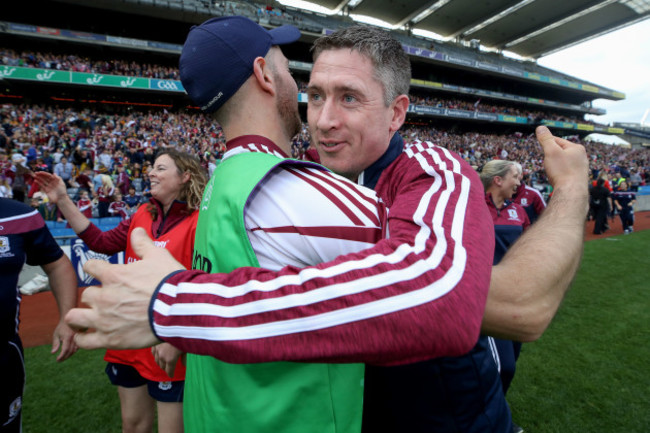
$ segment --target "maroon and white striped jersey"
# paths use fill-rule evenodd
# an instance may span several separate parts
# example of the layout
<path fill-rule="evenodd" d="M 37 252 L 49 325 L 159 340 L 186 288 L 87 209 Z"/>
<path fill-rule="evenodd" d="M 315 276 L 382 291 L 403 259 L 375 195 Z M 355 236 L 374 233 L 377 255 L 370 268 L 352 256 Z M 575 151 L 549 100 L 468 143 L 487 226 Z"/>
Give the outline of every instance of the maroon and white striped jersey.
<path fill-rule="evenodd" d="M 332 362 L 361 362 L 388 365 L 466 353 L 477 341 L 489 283 L 494 243 L 492 223 L 483 199 L 483 188 L 475 171 L 455 154 L 426 142 L 407 146 L 402 154 L 383 171 L 376 188 L 379 206 L 372 211 L 373 192 L 329 173 L 307 168 L 277 170 L 250 202 L 245 219 L 251 241 L 265 266 L 271 266 L 274 253 L 292 265 L 281 269 L 241 268 L 227 274 L 207 274 L 197 270 L 173 273 L 156 289 L 150 310 L 152 327 L 158 337 L 187 352 L 213 356 L 231 363 L 286 361 Z M 352 233 L 370 228 L 377 234 L 383 206 L 388 208 L 388 222 L 382 224 L 385 236 L 373 246 L 352 253 L 352 246 L 363 247 L 369 238 Z M 277 147 L 267 142 L 265 146 L 241 146 L 235 151 L 265 151 L 285 157 Z M 338 242 L 343 255 L 321 264 L 302 267 L 316 258 L 325 259 Z"/>
<path fill-rule="evenodd" d="M 113 216 L 118 216 L 125 220 L 130 218 L 128 211 L 128 205 L 123 201 L 114 201 L 109 204 L 108 212 Z"/>

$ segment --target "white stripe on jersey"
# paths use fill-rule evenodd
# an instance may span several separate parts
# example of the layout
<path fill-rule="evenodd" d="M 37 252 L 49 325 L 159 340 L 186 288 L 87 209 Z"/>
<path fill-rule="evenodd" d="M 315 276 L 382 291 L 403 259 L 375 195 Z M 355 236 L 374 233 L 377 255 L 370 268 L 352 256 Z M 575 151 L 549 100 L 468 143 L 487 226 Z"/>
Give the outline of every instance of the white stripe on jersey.
<path fill-rule="evenodd" d="M 254 142 L 251 142 L 245 145 L 241 145 L 229 150 L 224 153 L 222 160 L 223 161 L 232 156 L 242 153 L 257 152 L 270 154 L 278 157 L 283 159 L 286 157 L 275 150 L 269 149 L 268 146 Z"/>
<path fill-rule="evenodd" d="M 493 337 L 488 337 L 489 348 L 496 365 L 498 373 L 502 372 L 501 371 L 501 367 L 500 358 L 496 344 L 496 343 Z"/>
<path fill-rule="evenodd" d="M 467 256 L 462 240 L 465 211 L 469 196 L 470 182 L 460 171 L 460 165 L 447 150 L 429 144 L 423 145 L 419 143 L 418 148 L 422 153 L 408 149 L 409 157 L 415 157 L 426 172 L 435 178 L 434 183 L 420 201 L 415 218 L 420 227 L 413 246 L 405 243 L 387 255 L 377 253 L 356 261 L 343 262 L 324 269 L 307 268 L 294 275 L 287 275 L 265 282 L 253 281 L 237 286 L 228 286 L 206 283 L 199 284 L 181 283 L 177 286 L 164 283 L 160 292 L 173 297 L 181 293 L 211 294 L 227 298 L 239 296 L 255 291 L 271 292 L 288 285 L 300 285 L 307 281 L 317 278 L 327 279 L 352 270 L 368 269 L 381 264 L 399 264 L 409 255 L 422 253 L 431 234 L 429 226 L 422 221 L 429 206 L 429 202 L 441 187 L 442 179 L 426 157 L 428 155 L 444 173 L 446 187 L 436 204 L 431 223 L 436 235 L 436 244 L 428 257 L 421 259 L 405 268 L 376 274 L 337 284 L 332 284 L 306 292 L 276 298 L 259 300 L 232 306 L 221 306 L 198 304 L 182 305 L 176 302 L 171 309 L 159 299 L 155 301 L 153 307 L 156 312 L 163 315 L 216 315 L 222 317 L 234 317 L 306 305 L 325 300 L 329 300 L 412 280 L 437 267 L 446 255 L 447 244 L 442 227 L 449 198 L 456 188 L 455 175 L 461 176 L 459 197 L 455 204 L 450 234 L 456 243 L 451 266 L 441 278 L 425 287 L 394 296 L 312 316 L 235 328 L 231 327 L 208 328 L 155 326 L 156 333 L 163 337 L 198 338 L 215 341 L 257 339 L 325 328 L 375 317 L 410 308 L 435 300 L 453 289 L 464 274 Z M 447 167 L 449 162 L 452 166 L 451 173 Z"/>
<path fill-rule="evenodd" d="M 0 219 L 0 223 L 2 223 L 21 219 L 25 219 L 39 214 L 37 210 L 34 210 L 28 213 L 17 215 L 5 218 Z"/>
<path fill-rule="evenodd" d="M 363 227 L 380 234 L 380 218 L 376 195 L 371 191 L 374 196 L 371 211 L 363 211 L 358 207 L 371 205 L 368 199 L 359 199 L 355 197 L 343 197 L 340 184 L 359 190 L 363 188 L 346 181 L 332 177 L 332 174 L 317 168 L 302 167 L 289 169 L 277 168 L 265 179 L 264 188 L 259 189 L 251 198 L 247 206 L 244 216 L 250 242 L 262 268 L 277 270 L 289 265 L 301 268 L 315 264 L 327 262 L 342 254 L 354 252 L 371 247 L 377 239 L 372 240 L 341 238 L 336 237 L 337 229 L 341 227 Z M 300 204 L 296 206 L 296 200 L 300 200 Z M 301 229 L 300 233 L 293 229 Z"/>

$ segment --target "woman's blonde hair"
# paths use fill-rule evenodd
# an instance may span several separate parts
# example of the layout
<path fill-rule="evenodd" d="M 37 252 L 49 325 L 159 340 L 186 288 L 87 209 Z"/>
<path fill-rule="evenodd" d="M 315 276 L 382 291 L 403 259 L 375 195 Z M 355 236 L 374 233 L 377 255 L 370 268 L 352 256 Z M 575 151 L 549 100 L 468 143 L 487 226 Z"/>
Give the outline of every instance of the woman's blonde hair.
<path fill-rule="evenodd" d="M 183 184 L 179 193 L 178 200 L 186 202 L 188 213 L 198 210 L 202 199 L 202 195 L 208 180 L 207 172 L 203 167 L 197 157 L 177 150 L 172 148 L 164 148 L 156 154 L 156 159 L 164 155 L 169 156 L 174 162 L 177 168 L 177 172 L 181 176 L 185 173 L 189 173 L 190 179 Z M 157 208 L 151 204 L 148 209 L 155 219 L 157 216 Z"/>
<path fill-rule="evenodd" d="M 480 173 L 480 178 L 486 191 L 493 183 L 494 177 L 505 177 L 512 167 L 516 167 L 515 168 L 519 174 L 521 171 L 521 165 L 513 161 L 499 160 L 491 160 L 484 165 Z"/>
<path fill-rule="evenodd" d="M 103 175 L 101 176 L 102 186 L 107 186 L 111 188 L 114 188 L 113 180 L 112 180 L 111 176 L 107 175 Z"/>

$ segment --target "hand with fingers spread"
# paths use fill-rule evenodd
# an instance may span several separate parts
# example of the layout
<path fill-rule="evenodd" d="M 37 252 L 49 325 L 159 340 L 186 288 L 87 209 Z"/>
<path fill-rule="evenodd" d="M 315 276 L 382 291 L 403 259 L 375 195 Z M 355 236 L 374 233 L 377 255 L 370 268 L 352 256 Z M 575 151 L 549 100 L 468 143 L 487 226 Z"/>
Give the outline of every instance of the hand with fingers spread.
<path fill-rule="evenodd" d="M 66 186 L 62 178 L 57 175 L 42 171 L 34 173 L 34 177 L 41 191 L 45 193 L 50 201 L 54 203 L 58 203 L 61 200 L 68 197 Z"/>
<path fill-rule="evenodd" d="M 163 279 L 173 272 L 184 268 L 166 249 L 156 247 L 142 228 L 135 228 L 131 236 L 131 244 L 135 252 L 142 260 L 125 265 L 114 265 L 103 261 L 91 260 L 85 264 L 84 270 L 102 282 L 102 287 L 89 287 L 82 293 L 82 301 L 90 308 L 75 308 L 66 315 L 66 321 L 73 329 L 82 330 L 91 328 L 96 331 L 75 334 L 75 342 L 80 348 L 93 349 L 102 347 L 117 349 L 145 348 L 159 343 L 149 324 L 148 311 L 152 295 Z"/>

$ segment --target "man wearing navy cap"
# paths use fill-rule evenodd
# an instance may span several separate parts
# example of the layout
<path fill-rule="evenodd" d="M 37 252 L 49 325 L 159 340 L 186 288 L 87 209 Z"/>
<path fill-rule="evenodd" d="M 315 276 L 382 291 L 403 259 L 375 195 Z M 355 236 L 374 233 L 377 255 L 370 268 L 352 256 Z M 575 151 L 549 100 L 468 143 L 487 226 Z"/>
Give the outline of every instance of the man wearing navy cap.
<path fill-rule="evenodd" d="M 301 35 L 295 27 L 281 27 L 268 31 L 244 17 L 214 18 L 193 28 L 187 37 L 180 60 L 181 80 L 190 97 L 207 113 L 212 113 L 223 129 L 227 139 L 227 151 L 207 186 L 197 227 L 193 268 L 212 272 L 227 272 L 242 266 L 279 270 L 289 264 L 298 268 L 331 260 L 339 255 L 369 247 L 381 238 L 380 222 L 382 209 L 373 194 L 312 164 L 288 160 L 291 139 L 301 128 L 297 102 L 297 87 L 288 69 L 288 63 L 278 46 L 296 41 Z M 187 367 L 184 408 L 185 431 L 262 432 L 359 432 L 361 427 L 364 364 L 288 363 L 229 364 L 215 358 L 189 353 L 187 357 Z M 369 194 L 367 205 L 352 199 L 340 204 L 326 191 L 315 187 L 316 183 L 331 190 L 345 189 L 351 194 Z M 345 231 L 350 229 L 369 230 L 371 236 L 366 240 L 348 237 Z M 237 297 L 239 290 L 231 286 L 223 293 L 228 297 Z M 349 217 L 370 211 L 365 221 Z"/>

